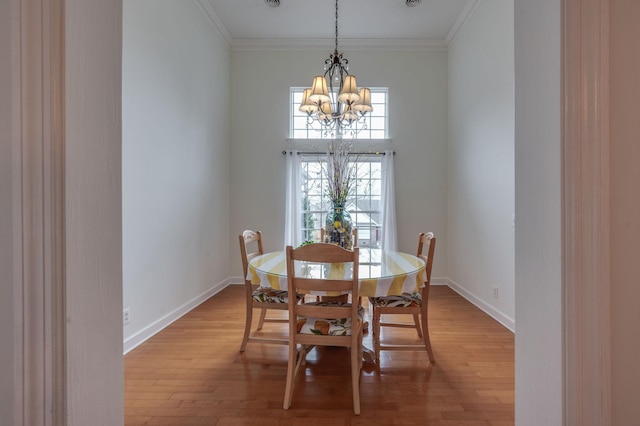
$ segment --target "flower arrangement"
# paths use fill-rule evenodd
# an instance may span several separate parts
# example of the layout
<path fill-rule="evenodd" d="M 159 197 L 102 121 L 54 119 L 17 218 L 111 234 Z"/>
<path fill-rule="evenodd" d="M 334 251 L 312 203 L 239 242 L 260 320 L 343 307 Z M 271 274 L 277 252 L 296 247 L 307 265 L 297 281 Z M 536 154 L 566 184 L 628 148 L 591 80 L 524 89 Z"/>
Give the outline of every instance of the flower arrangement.
<path fill-rule="evenodd" d="M 356 168 L 357 156 L 354 160 L 350 154 L 352 142 L 340 139 L 333 140 L 329 147 L 329 155 L 327 161 L 326 173 L 327 177 L 327 189 L 328 197 L 334 206 L 344 206 L 356 177 Z"/>
<path fill-rule="evenodd" d="M 339 139 L 333 140 L 329 147 L 329 154 L 326 167 L 327 187 L 326 186 L 327 195 L 332 204 L 332 211 L 327 214 L 324 231 L 325 233 L 325 242 L 329 242 L 337 244 L 347 249 L 351 249 L 353 245 L 352 236 L 352 220 L 345 206 L 350 191 L 357 177 L 357 161 L 358 157 L 350 154 L 352 142 Z"/>

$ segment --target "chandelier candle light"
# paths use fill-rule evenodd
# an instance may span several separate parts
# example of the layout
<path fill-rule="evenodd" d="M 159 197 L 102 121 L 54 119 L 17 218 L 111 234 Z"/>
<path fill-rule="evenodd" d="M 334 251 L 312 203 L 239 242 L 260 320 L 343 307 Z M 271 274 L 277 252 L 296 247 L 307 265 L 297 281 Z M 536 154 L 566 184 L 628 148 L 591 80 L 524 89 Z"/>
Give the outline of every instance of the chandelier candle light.
<path fill-rule="evenodd" d="M 366 128 L 364 116 L 374 110 L 371 104 L 371 93 L 369 88 L 363 87 L 358 89 L 355 75 L 349 73 L 349 62 L 338 50 L 338 0 L 335 1 L 335 48 L 333 53 L 325 60 L 324 75 L 315 76 L 311 87 L 304 90 L 299 110 L 307 114 L 308 124 L 319 123 L 325 134 L 333 133 L 335 137 L 341 137 L 344 132 L 348 131 L 355 135 L 361 128 Z"/>

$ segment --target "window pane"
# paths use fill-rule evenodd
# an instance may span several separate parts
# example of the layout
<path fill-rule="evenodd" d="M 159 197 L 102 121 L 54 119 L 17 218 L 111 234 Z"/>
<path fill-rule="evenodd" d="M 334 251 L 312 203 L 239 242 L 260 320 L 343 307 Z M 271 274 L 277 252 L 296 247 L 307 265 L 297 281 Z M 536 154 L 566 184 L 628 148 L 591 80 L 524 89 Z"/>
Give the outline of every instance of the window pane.
<path fill-rule="evenodd" d="M 386 105 L 385 103 L 375 104 L 372 103 L 372 107 L 374 108 L 371 115 L 374 116 L 386 116 Z"/>
<path fill-rule="evenodd" d="M 302 116 L 294 116 L 293 120 L 294 120 L 293 124 L 295 129 L 305 129 L 306 131 L 307 121 L 306 117 Z"/>
<path fill-rule="evenodd" d="M 371 93 L 371 100 L 372 104 L 375 103 L 386 103 L 387 95 L 386 91 L 378 91 L 372 88 Z"/>
<path fill-rule="evenodd" d="M 382 166 L 380 162 L 375 162 L 377 163 L 371 163 L 371 177 L 375 179 L 381 179 L 381 172 Z"/>
<path fill-rule="evenodd" d="M 307 134 L 306 130 L 299 130 L 295 129 L 293 134 L 293 138 L 300 139 L 305 139 L 307 138 Z"/>
<path fill-rule="evenodd" d="M 371 139 L 383 139 L 385 138 L 384 131 L 380 130 L 372 130 L 371 133 Z"/>

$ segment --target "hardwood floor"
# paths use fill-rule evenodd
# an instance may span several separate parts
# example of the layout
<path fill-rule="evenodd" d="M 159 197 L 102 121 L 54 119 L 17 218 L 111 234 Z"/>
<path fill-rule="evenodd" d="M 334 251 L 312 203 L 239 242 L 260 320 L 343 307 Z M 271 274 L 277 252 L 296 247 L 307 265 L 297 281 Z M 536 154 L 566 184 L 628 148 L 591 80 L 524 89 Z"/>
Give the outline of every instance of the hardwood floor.
<path fill-rule="evenodd" d="M 231 285 L 125 356 L 125 425 L 267 425 L 426 425 L 503 426 L 514 425 L 514 335 L 447 287 L 432 285 L 429 309 L 430 333 L 436 364 L 428 365 L 426 352 L 382 351 L 379 366 L 364 365 L 361 377 L 361 416 L 354 416 L 352 407 L 348 352 L 343 348 L 318 348 L 309 353 L 305 376 L 299 377 L 291 409 L 282 409 L 286 376 L 287 346 L 250 343 L 244 353 L 239 352 L 244 323 L 244 288 Z M 414 341 L 417 337 L 414 330 L 394 329 L 383 330 L 382 337 L 388 336 Z M 264 331 L 286 332 L 286 325 L 267 324 Z M 365 338 L 365 345 L 372 347 L 370 332 Z"/>

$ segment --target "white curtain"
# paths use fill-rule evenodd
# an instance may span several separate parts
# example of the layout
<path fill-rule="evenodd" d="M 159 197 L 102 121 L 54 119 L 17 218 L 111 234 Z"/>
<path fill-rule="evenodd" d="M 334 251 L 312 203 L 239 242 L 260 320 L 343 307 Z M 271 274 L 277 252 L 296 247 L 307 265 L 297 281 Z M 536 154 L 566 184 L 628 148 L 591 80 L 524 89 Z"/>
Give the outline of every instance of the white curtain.
<path fill-rule="evenodd" d="M 382 158 L 382 234 L 381 239 L 382 249 L 396 251 L 397 249 L 397 232 L 396 221 L 394 168 L 393 164 L 394 160 L 394 151 L 388 150 Z"/>
<path fill-rule="evenodd" d="M 301 243 L 300 239 L 301 231 L 301 185 L 300 181 L 301 165 L 301 161 L 297 150 L 293 150 L 286 153 L 286 194 L 284 242 L 285 246 L 290 245 L 296 247 Z"/>

